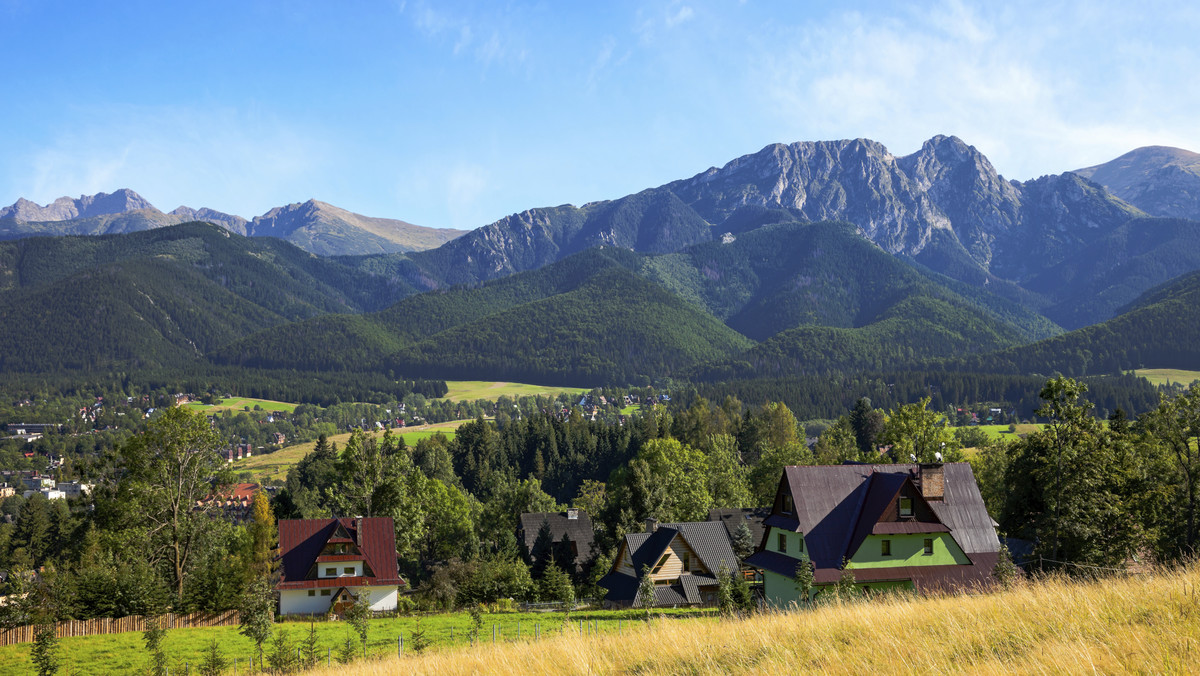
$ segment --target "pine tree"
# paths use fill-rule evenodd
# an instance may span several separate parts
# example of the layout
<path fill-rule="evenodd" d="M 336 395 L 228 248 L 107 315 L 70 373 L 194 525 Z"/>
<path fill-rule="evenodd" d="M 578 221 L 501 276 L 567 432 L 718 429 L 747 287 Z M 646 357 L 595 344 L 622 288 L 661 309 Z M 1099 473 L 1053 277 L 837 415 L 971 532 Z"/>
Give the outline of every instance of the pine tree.
<path fill-rule="evenodd" d="M 230 662 L 221 652 L 219 642 L 215 638 L 210 641 L 202 662 L 200 666 L 200 672 L 201 676 L 221 676 L 229 666 Z"/>
<path fill-rule="evenodd" d="M 34 644 L 31 651 L 31 657 L 37 668 L 38 676 L 51 676 L 59 670 L 61 658 L 58 653 L 58 641 L 55 631 L 55 626 L 53 622 L 47 622 L 38 626 L 35 636 Z"/>
<path fill-rule="evenodd" d="M 310 669 L 315 666 L 319 658 L 318 652 L 319 648 L 318 639 L 319 635 L 315 627 L 315 622 L 310 622 L 310 631 L 307 637 L 303 640 L 302 645 L 303 664 L 301 666 L 306 669 Z"/>
<path fill-rule="evenodd" d="M 267 656 L 267 660 L 275 673 L 292 673 L 298 669 L 296 649 L 287 629 L 282 629 L 274 634 L 271 645 L 271 651 Z"/>
<path fill-rule="evenodd" d="M 166 630 L 162 625 L 161 617 L 157 616 L 146 617 L 143 638 L 147 650 L 150 654 L 151 662 L 150 673 L 156 676 L 164 676 L 167 672 L 167 658 L 162 644 L 166 634 Z"/>
<path fill-rule="evenodd" d="M 422 621 L 419 615 L 416 619 L 414 628 L 411 633 L 410 642 L 410 649 L 416 654 L 420 654 L 430 647 L 431 642 L 422 626 Z"/>
<path fill-rule="evenodd" d="M 746 523 L 742 522 L 735 530 L 733 534 L 732 542 L 735 553 L 739 559 L 744 559 L 750 555 L 754 549 L 754 543 L 752 534 Z"/>

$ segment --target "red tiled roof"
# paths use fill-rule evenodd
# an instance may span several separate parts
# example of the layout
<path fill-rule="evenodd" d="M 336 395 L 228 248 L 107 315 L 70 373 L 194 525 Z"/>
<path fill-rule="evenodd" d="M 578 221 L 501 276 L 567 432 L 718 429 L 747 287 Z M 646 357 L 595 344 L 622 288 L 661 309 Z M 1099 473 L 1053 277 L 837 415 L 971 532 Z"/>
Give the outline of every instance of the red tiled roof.
<path fill-rule="evenodd" d="M 395 546 L 394 521 L 387 516 L 359 519 L 352 518 L 279 520 L 279 528 L 282 574 L 277 589 L 286 589 L 342 585 L 353 586 L 407 584 L 399 575 Z M 326 580 L 306 579 L 326 543 L 347 540 L 332 537 L 340 525 L 350 536 L 350 541 L 359 540 L 362 556 L 353 560 L 364 560 L 375 576 L 330 578 Z M 357 529 L 361 522 L 361 534 Z"/>

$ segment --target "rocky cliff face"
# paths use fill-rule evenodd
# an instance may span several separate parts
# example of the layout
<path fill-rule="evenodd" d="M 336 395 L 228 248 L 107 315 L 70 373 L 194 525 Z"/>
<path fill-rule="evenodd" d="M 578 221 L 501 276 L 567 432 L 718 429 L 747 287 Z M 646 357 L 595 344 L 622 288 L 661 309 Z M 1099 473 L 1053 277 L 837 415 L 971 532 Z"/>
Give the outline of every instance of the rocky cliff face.
<path fill-rule="evenodd" d="M 891 253 L 920 256 L 931 246 L 962 248 L 981 270 L 1017 274 L 1024 268 L 1015 262 L 1024 252 L 1038 258 L 1040 263 L 1062 251 L 1067 244 L 1085 240 L 1097 231 L 1109 231 L 1139 213 L 1093 184 L 1076 176 L 1048 177 L 1024 184 L 1005 180 L 982 154 L 956 137 L 936 136 L 915 153 L 897 159 L 876 141 L 858 140 L 775 145 L 666 187 L 703 216 L 716 224 L 744 205 L 785 208 L 804 220 L 842 220 L 854 223 L 866 237 Z M 940 231 L 954 236 L 935 236 Z"/>
<path fill-rule="evenodd" d="M 1106 163 L 1078 170 L 1074 172 L 1106 187 L 1109 191 L 1148 214 L 1161 217 L 1200 220 L 1200 154 L 1176 148 L 1161 146 L 1149 146 L 1134 150 Z"/>
<path fill-rule="evenodd" d="M 182 222 L 197 221 L 202 221 L 220 225 L 226 229 L 241 235 L 246 235 L 248 222 L 245 218 L 235 215 L 228 214 L 208 208 L 195 209 L 185 206 L 181 206 L 173 210 L 169 214 L 180 218 Z"/>
<path fill-rule="evenodd" d="M 10 219 L 31 222 L 52 222 L 122 213 L 140 210 L 156 210 L 153 205 L 132 190 L 120 189 L 111 194 L 101 193 L 77 198 L 61 197 L 46 206 L 41 206 L 23 198 L 18 199 L 13 205 L 0 209 L 0 219 Z"/>

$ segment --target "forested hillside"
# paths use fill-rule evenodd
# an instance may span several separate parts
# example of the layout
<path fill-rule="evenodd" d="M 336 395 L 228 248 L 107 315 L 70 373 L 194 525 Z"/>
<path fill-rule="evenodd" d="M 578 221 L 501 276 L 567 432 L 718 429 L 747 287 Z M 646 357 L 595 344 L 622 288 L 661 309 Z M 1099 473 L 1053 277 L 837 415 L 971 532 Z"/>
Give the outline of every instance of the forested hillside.
<path fill-rule="evenodd" d="M 1149 291 L 1114 319 L 1032 344 L 950 363 L 952 368 L 970 371 L 1040 374 L 1059 372 L 1070 375 L 1103 374 L 1141 368 L 1171 368 L 1200 369 L 1200 347 L 1196 340 L 1196 327 L 1200 326 L 1200 272 L 1193 272 Z"/>

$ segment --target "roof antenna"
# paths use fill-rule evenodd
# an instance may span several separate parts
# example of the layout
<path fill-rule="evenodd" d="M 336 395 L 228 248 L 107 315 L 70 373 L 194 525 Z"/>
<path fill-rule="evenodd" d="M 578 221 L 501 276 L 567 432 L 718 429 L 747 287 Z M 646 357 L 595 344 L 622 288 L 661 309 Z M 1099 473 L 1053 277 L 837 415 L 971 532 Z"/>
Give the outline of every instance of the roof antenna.
<path fill-rule="evenodd" d="M 915 455 L 916 454 L 910 454 L 910 458 L 912 463 L 916 463 L 917 459 Z"/>

